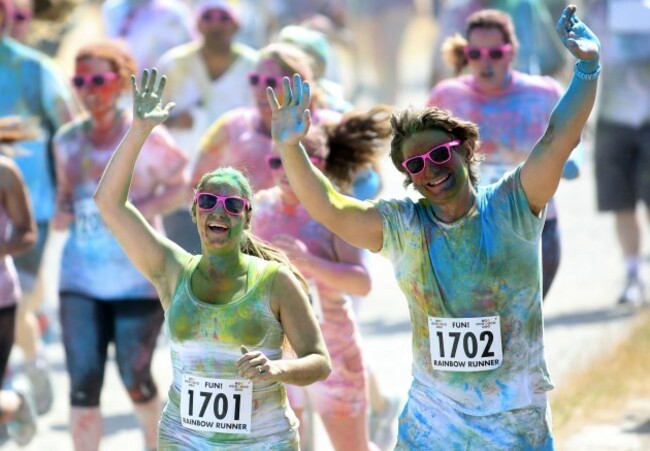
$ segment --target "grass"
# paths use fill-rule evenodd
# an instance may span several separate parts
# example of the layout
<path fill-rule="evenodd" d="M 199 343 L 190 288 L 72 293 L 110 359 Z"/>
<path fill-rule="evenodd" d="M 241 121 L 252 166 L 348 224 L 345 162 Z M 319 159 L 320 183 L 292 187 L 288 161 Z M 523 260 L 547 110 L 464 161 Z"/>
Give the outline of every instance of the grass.
<path fill-rule="evenodd" d="M 619 345 L 612 354 L 602 355 L 598 362 L 573 377 L 571 382 L 558 389 L 551 397 L 554 431 L 557 443 L 562 443 L 571 434 L 579 430 L 582 426 L 596 422 L 618 421 L 622 419 L 624 405 L 634 398 L 650 397 L 650 359 L 648 354 L 650 349 L 650 314 L 646 311 L 639 311 L 640 318 L 630 336 Z"/>

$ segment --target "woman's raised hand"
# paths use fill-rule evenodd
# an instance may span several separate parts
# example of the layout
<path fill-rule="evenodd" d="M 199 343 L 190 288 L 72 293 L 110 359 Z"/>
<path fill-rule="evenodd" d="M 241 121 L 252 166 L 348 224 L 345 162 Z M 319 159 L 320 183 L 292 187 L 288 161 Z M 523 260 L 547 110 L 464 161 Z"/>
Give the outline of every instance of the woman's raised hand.
<path fill-rule="evenodd" d="M 569 5 L 564 10 L 556 26 L 556 30 L 564 46 L 579 60 L 598 62 L 600 54 L 600 42 L 596 35 L 576 16 L 576 5 Z"/>
<path fill-rule="evenodd" d="M 283 77 L 281 102 L 279 101 L 274 90 L 268 87 L 266 92 L 272 113 L 272 137 L 275 143 L 279 145 L 297 145 L 301 139 L 305 136 L 311 124 L 311 117 L 309 108 L 311 95 L 309 83 L 303 82 L 300 75 L 295 74 L 291 83 L 288 77 Z"/>
<path fill-rule="evenodd" d="M 158 81 L 158 70 L 154 68 L 150 74 L 147 69 L 143 70 L 140 89 L 138 89 L 136 78 L 133 74 L 131 77 L 133 92 L 133 105 L 134 123 L 139 122 L 152 128 L 164 122 L 169 116 L 171 110 L 175 105 L 172 101 L 163 107 L 162 102 L 162 96 L 166 82 L 166 76 L 162 75 Z"/>

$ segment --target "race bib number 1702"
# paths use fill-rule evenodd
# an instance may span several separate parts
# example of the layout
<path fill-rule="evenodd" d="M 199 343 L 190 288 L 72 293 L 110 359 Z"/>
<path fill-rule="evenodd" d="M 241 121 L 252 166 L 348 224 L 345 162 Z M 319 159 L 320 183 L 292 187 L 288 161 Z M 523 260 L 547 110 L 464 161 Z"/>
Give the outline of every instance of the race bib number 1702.
<path fill-rule="evenodd" d="M 499 315 L 490 317 L 466 318 L 447 318 L 429 317 L 429 336 L 432 366 L 434 370 L 469 372 L 492 370 L 500 366 L 503 360 Z"/>
<path fill-rule="evenodd" d="M 239 434 L 250 434 L 251 430 L 252 400 L 253 383 L 248 380 L 234 380 L 207 378 L 190 375 L 183 375 L 180 412 L 182 427 L 199 431 Z"/>

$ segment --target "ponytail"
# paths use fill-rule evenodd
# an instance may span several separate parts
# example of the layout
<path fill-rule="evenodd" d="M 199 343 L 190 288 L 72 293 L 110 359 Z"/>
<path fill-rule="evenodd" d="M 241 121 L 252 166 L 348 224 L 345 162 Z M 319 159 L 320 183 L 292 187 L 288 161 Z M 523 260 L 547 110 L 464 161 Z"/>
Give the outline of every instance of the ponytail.
<path fill-rule="evenodd" d="M 390 115 L 393 108 L 387 105 L 378 105 L 367 111 L 354 110 L 346 113 L 338 123 L 324 125 L 329 148 L 329 153 L 326 160 L 325 172 L 344 192 L 349 190 L 357 172 L 366 167 L 376 163 L 385 147 L 384 140 L 391 135 Z"/>
<path fill-rule="evenodd" d="M 284 266 L 288 267 L 300 283 L 307 294 L 309 294 L 309 287 L 305 278 L 290 260 L 284 252 L 271 244 L 265 242 L 251 233 L 246 232 L 241 247 L 241 249 L 244 254 L 262 259 L 268 261 L 277 262 Z"/>
<path fill-rule="evenodd" d="M 456 76 L 460 75 L 464 68 L 467 66 L 468 62 L 465 56 L 464 49 L 468 43 L 466 39 L 459 34 L 454 34 L 456 35 L 447 38 L 443 43 L 441 48 L 443 59 L 447 65 L 449 67 L 454 71 L 454 75 Z"/>

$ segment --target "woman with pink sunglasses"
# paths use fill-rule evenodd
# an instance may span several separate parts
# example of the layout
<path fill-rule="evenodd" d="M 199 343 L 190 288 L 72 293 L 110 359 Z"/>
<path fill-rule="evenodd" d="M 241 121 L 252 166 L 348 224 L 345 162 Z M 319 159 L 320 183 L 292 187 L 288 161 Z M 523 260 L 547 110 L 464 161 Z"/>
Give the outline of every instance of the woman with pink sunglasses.
<path fill-rule="evenodd" d="M 276 186 L 257 193 L 256 198 L 257 213 L 253 221 L 253 232 L 283 250 L 310 282 L 312 305 L 317 314 L 325 342 L 332 361 L 332 372 L 328 379 L 303 388 L 288 386 L 290 404 L 302 422 L 307 397 L 312 409 L 320 415 L 334 448 L 338 450 L 360 450 L 377 448 L 370 443 L 367 418 L 369 392 L 366 366 L 362 355 L 359 332 L 350 296 L 366 296 L 370 290 L 371 280 L 363 259 L 363 251 L 349 245 L 312 219 L 291 188 L 283 168 L 280 156 L 274 153 L 266 158 Z M 311 163 L 324 172 L 344 191 L 348 192 L 357 171 L 374 162 L 391 130 L 388 121 L 390 107 L 380 106 L 366 112 L 347 112 L 339 123 L 312 128 L 303 141 Z M 303 444 L 310 442 L 308 429 L 300 427 Z"/>
<path fill-rule="evenodd" d="M 75 74 L 71 81 L 89 115 L 65 125 L 55 137 L 55 149 L 58 183 L 57 206 L 53 224 L 57 230 L 71 230 L 63 252 L 60 279 L 60 314 L 67 369 L 70 377 L 70 429 L 75 449 L 91 450 L 98 449 L 102 434 L 102 417 L 100 409 L 100 399 L 109 342 L 114 342 L 117 363 L 122 381 L 132 401 L 143 431 L 146 449 L 155 449 L 157 441 L 157 423 L 160 415 L 161 403 L 150 366 L 164 315 L 154 286 L 138 272 L 103 221 L 92 197 L 113 150 L 133 121 L 132 115 L 118 102 L 129 82 L 129 75 L 136 70 L 135 60 L 121 43 L 108 41 L 85 46 L 78 51 L 75 62 Z M 152 229 L 161 230 L 160 215 L 175 208 L 184 200 L 186 181 L 183 172 L 188 159 L 161 127 L 147 139 L 133 177 L 130 197 Z"/>
<path fill-rule="evenodd" d="M 266 96 L 267 87 L 278 89 L 281 85 L 282 78 L 286 76 L 290 77 L 297 73 L 307 80 L 313 79 L 310 57 L 296 46 L 288 43 L 274 43 L 260 50 L 260 56 L 255 71 L 248 74 L 248 79 L 254 98 L 255 106 L 239 108 L 221 116 L 205 134 L 200 145 L 200 151 L 191 180 L 194 186 L 204 173 L 222 166 L 231 166 L 245 172 L 248 176 L 254 191 L 270 188 L 274 185 L 271 171 L 267 166 L 265 157 L 273 153 L 271 135 L 271 113 Z M 321 108 L 314 108 L 313 115 L 314 123 L 334 122 L 341 118 L 339 113 Z"/>
<path fill-rule="evenodd" d="M 447 109 L 455 114 L 479 125 L 481 132 L 481 151 L 485 159 L 480 166 L 480 182 L 485 185 L 495 183 L 506 173 L 524 161 L 535 143 L 544 133 L 550 116 L 562 93 L 560 85 L 550 77 L 525 74 L 513 69 L 514 62 L 519 46 L 511 16 L 498 10 L 486 9 L 473 14 L 467 19 L 465 38 L 458 36 L 448 39 L 443 48 L 446 59 L 456 72 L 456 78 L 441 81 L 430 93 L 427 105 Z M 547 294 L 559 266 L 561 250 L 556 208 L 553 198 L 549 203 L 542 237 L 543 257 L 543 296 Z M 570 179 L 578 176 L 578 160 L 582 149 L 577 149 L 567 163 L 562 177 Z M 470 73 L 460 75 L 466 68 Z"/>
<path fill-rule="evenodd" d="M 173 104 L 162 105 L 161 100 L 166 79 L 154 69 L 150 75 L 145 69 L 139 89 L 133 76 L 135 119 L 114 154 L 95 193 L 95 198 L 105 221 L 132 262 L 156 288 L 165 314 L 165 324 L 170 341 L 173 380 L 159 427 L 158 450 L 247 449 L 298 450 L 297 421 L 288 404 L 283 383 L 306 385 L 326 378 L 330 371 L 329 358 L 315 318 L 310 310 L 305 281 L 281 251 L 265 244 L 249 233 L 253 210 L 251 185 L 236 169 L 223 167 L 204 174 L 197 184 L 191 210 L 201 241 L 201 255 L 192 255 L 150 227 L 130 199 L 133 172 L 143 155 L 138 155 L 151 132 L 168 118 Z M 286 339 L 296 353 L 298 359 L 282 359 Z"/>

